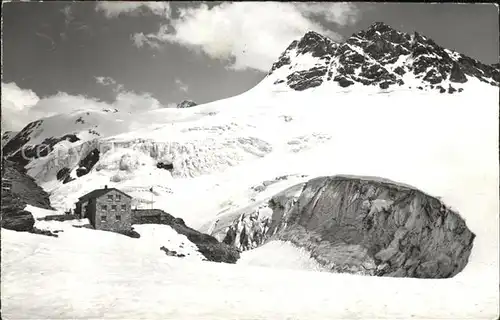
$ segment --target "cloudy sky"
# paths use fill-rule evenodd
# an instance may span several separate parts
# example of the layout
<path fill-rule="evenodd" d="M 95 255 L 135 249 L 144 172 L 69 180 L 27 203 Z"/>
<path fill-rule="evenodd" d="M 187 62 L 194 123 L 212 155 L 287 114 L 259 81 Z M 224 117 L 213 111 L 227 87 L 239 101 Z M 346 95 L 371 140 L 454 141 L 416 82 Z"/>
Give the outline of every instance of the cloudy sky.
<path fill-rule="evenodd" d="M 377 21 L 382 21 L 401 31 L 410 32 L 417 31 L 433 39 L 442 46 L 456 50 L 486 63 L 497 63 L 499 58 L 498 10 L 493 4 L 410 4 L 251 2 L 14 2 L 2 4 L 3 22 L 2 130 L 19 130 L 30 121 L 56 113 L 79 108 L 100 108 L 107 105 L 130 111 L 172 106 L 185 99 L 203 103 L 235 95 L 248 90 L 264 77 L 272 64 L 291 41 L 300 37 L 309 30 L 317 31 L 337 41 L 341 41 Z"/>

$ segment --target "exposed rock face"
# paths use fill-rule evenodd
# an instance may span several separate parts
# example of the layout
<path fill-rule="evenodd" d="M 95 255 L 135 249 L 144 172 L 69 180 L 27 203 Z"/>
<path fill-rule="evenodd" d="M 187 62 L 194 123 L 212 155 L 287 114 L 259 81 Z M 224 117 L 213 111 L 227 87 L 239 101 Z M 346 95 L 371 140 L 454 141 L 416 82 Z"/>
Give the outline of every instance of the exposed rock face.
<path fill-rule="evenodd" d="M 32 230 L 35 222 L 34 218 L 30 212 L 26 211 L 21 208 L 22 206 L 7 200 L 4 205 L 2 202 L 2 214 L 1 227 L 4 228 L 17 231 L 24 231 L 28 232 Z"/>
<path fill-rule="evenodd" d="M 354 34 L 343 43 L 337 43 L 328 38 L 313 32 L 308 32 L 299 40 L 293 41 L 273 65 L 267 77 L 272 76 L 276 85 L 284 83 L 290 88 L 300 91 L 319 86 L 328 81 L 336 81 L 343 89 L 354 84 L 371 85 L 376 85 L 383 89 L 396 85 L 400 86 L 405 84 L 403 78 L 408 75 L 421 81 L 423 88 L 432 89 L 443 92 L 433 87 L 448 80 L 454 83 L 461 84 L 467 82 L 469 77 L 474 77 L 483 82 L 499 86 L 500 78 L 500 71 L 497 65 L 486 65 L 476 60 L 456 52 L 443 48 L 430 39 L 416 32 L 412 34 L 400 32 L 381 22 L 376 22 L 366 30 Z"/>
<path fill-rule="evenodd" d="M 2 166 L 2 185 L 6 179 L 11 182 L 12 186 L 10 191 L 2 190 L 2 196 L 1 215 L 2 213 L 1 226 L 4 228 L 19 231 L 32 231 L 35 221 L 31 213 L 23 209 L 27 204 L 46 209 L 52 209 L 50 205 L 49 195 L 35 183 L 34 179 L 23 172 L 23 168 L 18 167 L 13 163 L 9 161 L 4 161 Z"/>
<path fill-rule="evenodd" d="M 140 234 L 134 230 L 132 229 L 130 230 L 123 230 L 115 231 L 120 234 L 125 235 L 132 238 L 140 238 Z"/>
<path fill-rule="evenodd" d="M 70 176 L 71 171 L 69 168 L 65 167 L 64 167 L 58 171 L 56 175 L 56 178 L 61 181 L 65 184 L 75 179 Z"/>
<path fill-rule="evenodd" d="M 293 69 L 287 74 L 286 79 L 278 79 L 275 83 L 281 83 L 286 82 L 289 87 L 299 91 L 318 86 L 322 84 L 327 73 L 331 58 L 329 53 L 335 50 L 338 44 L 327 38 L 314 32 L 307 32 L 300 41 L 294 41 L 289 46 L 281 55 L 276 63 L 274 63 L 269 73 L 270 76 L 276 69 L 284 68 Z M 296 60 L 298 56 L 305 55 L 310 55 L 316 59 L 316 63 L 304 69 L 296 66 L 301 62 Z"/>
<path fill-rule="evenodd" d="M 18 134 L 18 132 L 10 131 L 4 131 L 6 132 L 2 132 L 1 139 L 1 147 L 3 148 L 12 138 Z"/>
<path fill-rule="evenodd" d="M 180 254 L 173 250 L 169 250 L 169 249 L 163 246 L 159 249 L 163 251 L 164 251 L 166 255 L 170 256 L 181 257 L 185 257 L 185 255 L 184 254 Z"/>
<path fill-rule="evenodd" d="M 50 210 L 54 210 L 50 204 L 50 198 L 49 194 L 36 184 L 35 180 L 24 172 L 24 168 L 10 161 L 6 160 L 4 163 L 4 171 L 2 174 L 2 178 L 9 180 L 12 184 L 12 188 L 10 193 L 6 192 L 2 192 L 2 200 L 6 197 L 10 197 L 19 201 L 24 207 L 26 204 Z"/>
<path fill-rule="evenodd" d="M 287 82 L 290 87 L 295 90 L 300 91 L 321 85 L 323 81 L 323 76 L 326 74 L 327 68 L 323 66 L 318 67 L 314 67 L 308 70 L 298 71 L 294 72 L 287 76 Z"/>
<path fill-rule="evenodd" d="M 463 219 L 444 205 L 441 201 L 411 187 L 383 180 L 370 178 L 337 176 L 312 179 L 305 184 L 298 198 L 294 195 L 297 190 L 287 190 L 272 198 L 270 205 L 273 210 L 272 222 L 265 236 L 291 242 L 310 251 L 312 256 L 324 266 L 334 271 L 382 276 L 426 278 L 445 278 L 452 277 L 461 271 L 467 264 L 475 236 L 467 227 Z"/>
<path fill-rule="evenodd" d="M 185 100 L 181 102 L 177 105 L 177 108 L 187 108 L 192 107 L 197 105 L 198 104 L 193 101 L 189 100 Z"/>
<path fill-rule="evenodd" d="M 178 233 L 184 235 L 193 243 L 197 245 L 199 251 L 210 261 L 218 262 L 235 263 L 240 257 L 239 252 L 236 248 L 220 242 L 212 236 L 201 233 L 187 226 L 182 219 L 173 217 L 173 216 L 159 209 L 153 209 L 149 210 L 134 210 L 132 213 L 132 224 L 163 224 L 168 225 L 174 229 Z"/>
<path fill-rule="evenodd" d="M 89 172 L 99 160 L 100 156 L 100 151 L 96 148 L 89 152 L 79 163 L 79 165 L 76 172 L 77 177 L 83 176 Z"/>
<path fill-rule="evenodd" d="M 170 162 L 163 161 L 159 161 L 156 166 L 158 167 L 156 168 L 168 170 L 173 170 L 173 164 Z"/>
<path fill-rule="evenodd" d="M 58 233 L 61 232 L 62 232 L 62 230 L 58 230 L 54 231 L 46 230 L 39 229 L 35 227 L 34 226 L 30 232 L 30 233 L 42 235 L 54 237 L 58 238 Z"/>

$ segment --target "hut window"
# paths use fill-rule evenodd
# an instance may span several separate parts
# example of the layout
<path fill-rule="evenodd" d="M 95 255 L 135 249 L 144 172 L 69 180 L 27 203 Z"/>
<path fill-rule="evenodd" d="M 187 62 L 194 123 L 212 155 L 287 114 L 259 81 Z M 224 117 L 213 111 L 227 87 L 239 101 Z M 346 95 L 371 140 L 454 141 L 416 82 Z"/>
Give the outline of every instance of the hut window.
<path fill-rule="evenodd" d="M 101 215 L 101 220 L 102 222 L 106 222 L 107 220 L 107 218 L 104 214 L 102 217 Z"/>
<path fill-rule="evenodd" d="M 107 205 L 101 205 L 101 209 L 103 210 L 107 210 Z"/>
<path fill-rule="evenodd" d="M 116 219 L 117 221 L 121 221 L 121 215 L 116 215 Z"/>
<path fill-rule="evenodd" d="M 113 195 L 108 195 L 107 197 L 109 201 L 112 201 L 113 199 Z"/>
<path fill-rule="evenodd" d="M 116 200 L 119 201 L 121 200 L 121 195 L 116 195 Z"/>
<path fill-rule="evenodd" d="M 111 208 L 112 211 L 116 211 L 117 207 L 116 205 L 112 205 Z"/>
<path fill-rule="evenodd" d="M 121 207 L 122 210 L 126 210 L 126 204 L 122 204 Z"/>

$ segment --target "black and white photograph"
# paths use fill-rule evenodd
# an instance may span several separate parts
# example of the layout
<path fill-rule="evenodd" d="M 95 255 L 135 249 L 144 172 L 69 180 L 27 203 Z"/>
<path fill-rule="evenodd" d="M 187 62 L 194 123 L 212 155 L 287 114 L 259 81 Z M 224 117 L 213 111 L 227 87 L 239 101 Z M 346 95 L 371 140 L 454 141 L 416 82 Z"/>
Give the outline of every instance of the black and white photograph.
<path fill-rule="evenodd" d="M 344 2 L 106 1 L 2 1 L 1 166 L 1 320 L 19 319 L 324 320 L 342 319 L 495 320 L 500 317 L 499 120 L 500 92 L 499 5 L 490 3 Z"/>

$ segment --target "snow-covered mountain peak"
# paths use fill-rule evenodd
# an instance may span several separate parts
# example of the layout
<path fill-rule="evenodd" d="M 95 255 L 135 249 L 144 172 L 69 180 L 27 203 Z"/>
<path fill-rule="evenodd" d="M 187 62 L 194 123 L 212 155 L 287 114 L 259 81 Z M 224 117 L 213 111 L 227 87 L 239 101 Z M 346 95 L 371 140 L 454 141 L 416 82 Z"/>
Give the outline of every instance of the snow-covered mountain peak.
<path fill-rule="evenodd" d="M 298 41 L 296 45 L 298 53 L 302 54 L 309 53 L 314 57 L 322 57 L 325 55 L 329 54 L 331 50 L 336 48 L 337 43 L 330 39 L 320 34 L 313 31 L 309 31 Z"/>
<path fill-rule="evenodd" d="M 353 86 L 378 86 L 381 90 L 398 88 L 428 90 L 436 90 L 441 93 L 451 93 L 460 92 L 467 88 L 466 83 L 472 78 L 487 84 L 498 86 L 500 81 L 500 70 L 497 65 L 487 65 L 457 52 L 442 47 L 431 39 L 417 32 L 411 34 L 399 31 L 382 22 L 376 22 L 366 29 L 355 33 L 343 43 L 337 43 L 330 39 L 315 32 L 307 32 L 301 39 L 293 41 L 273 65 L 265 81 L 273 83 L 278 89 L 289 88 L 300 91 L 331 83 L 343 88 Z"/>

